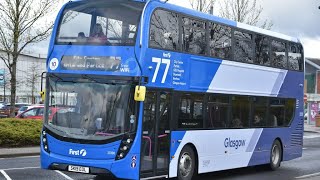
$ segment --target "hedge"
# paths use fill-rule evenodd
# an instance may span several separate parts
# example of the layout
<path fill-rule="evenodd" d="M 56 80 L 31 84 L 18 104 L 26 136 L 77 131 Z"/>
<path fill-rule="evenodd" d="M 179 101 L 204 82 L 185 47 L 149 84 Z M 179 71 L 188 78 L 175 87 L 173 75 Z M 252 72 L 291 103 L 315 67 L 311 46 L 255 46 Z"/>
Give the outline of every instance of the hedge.
<path fill-rule="evenodd" d="M 36 120 L 19 119 L 11 118 L 7 118 L 5 119 L 0 119 L 0 148 L 7 147 L 22 147 L 39 146 L 40 144 L 40 134 L 42 127 L 42 121 Z"/>

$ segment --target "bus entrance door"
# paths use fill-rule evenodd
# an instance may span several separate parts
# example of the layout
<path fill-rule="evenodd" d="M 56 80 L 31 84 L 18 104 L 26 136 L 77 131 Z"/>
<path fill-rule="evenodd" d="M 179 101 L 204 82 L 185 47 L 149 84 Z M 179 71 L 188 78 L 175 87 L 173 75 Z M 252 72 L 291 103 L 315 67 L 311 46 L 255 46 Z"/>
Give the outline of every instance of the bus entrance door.
<path fill-rule="evenodd" d="M 169 162 L 169 158 L 170 138 L 170 129 L 169 125 L 170 113 L 171 97 L 171 93 L 164 91 L 150 91 L 146 93 L 146 98 L 144 106 L 143 131 L 143 137 L 141 151 L 141 178 L 168 175 Z"/>

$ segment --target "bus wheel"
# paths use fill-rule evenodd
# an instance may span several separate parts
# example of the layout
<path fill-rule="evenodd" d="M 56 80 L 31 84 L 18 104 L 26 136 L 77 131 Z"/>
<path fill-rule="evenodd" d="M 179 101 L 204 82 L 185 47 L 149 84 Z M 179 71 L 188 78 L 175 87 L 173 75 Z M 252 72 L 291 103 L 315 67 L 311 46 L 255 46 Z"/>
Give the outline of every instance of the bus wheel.
<path fill-rule="evenodd" d="M 282 148 L 280 143 L 279 140 L 275 140 L 272 146 L 271 150 L 270 161 L 270 165 L 269 165 L 271 170 L 275 170 L 279 168 L 281 163 L 282 155 Z"/>
<path fill-rule="evenodd" d="M 179 157 L 178 166 L 178 180 L 191 180 L 194 174 L 195 170 L 195 157 L 193 149 L 189 146 L 185 146 L 182 150 Z"/>

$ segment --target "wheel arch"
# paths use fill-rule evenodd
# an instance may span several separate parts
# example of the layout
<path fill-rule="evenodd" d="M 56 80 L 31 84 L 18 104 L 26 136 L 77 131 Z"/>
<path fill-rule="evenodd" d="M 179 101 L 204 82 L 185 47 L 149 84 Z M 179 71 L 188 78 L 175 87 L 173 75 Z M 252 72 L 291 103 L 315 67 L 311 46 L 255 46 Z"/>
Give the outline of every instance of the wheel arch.
<path fill-rule="evenodd" d="M 277 140 L 278 140 L 281 146 L 281 161 L 283 161 L 284 148 L 283 145 L 282 141 L 280 137 L 276 137 L 278 138 L 275 138 L 272 144 Z"/>
<path fill-rule="evenodd" d="M 196 146 L 192 143 L 188 143 L 186 144 L 185 144 L 183 148 L 187 146 L 190 146 L 192 149 L 194 153 L 195 157 L 195 163 L 196 169 L 195 167 L 196 172 L 194 173 L 198 174 L 199 168 L 199 163 L 198 152 Z"/>

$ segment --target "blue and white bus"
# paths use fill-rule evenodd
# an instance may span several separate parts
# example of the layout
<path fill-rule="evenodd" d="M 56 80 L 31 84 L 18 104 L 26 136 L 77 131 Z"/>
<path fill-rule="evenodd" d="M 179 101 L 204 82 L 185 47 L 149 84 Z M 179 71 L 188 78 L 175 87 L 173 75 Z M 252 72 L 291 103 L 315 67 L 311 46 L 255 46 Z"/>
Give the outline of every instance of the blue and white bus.
<path fill-rule="evenodd" d="M 278 168 L 281 162 L 301 157 L 303 141 L 303 110 L 304 64 L 303 49 L 299 40 L 288 36 L 213 16 L 156 0 L 147 1 L 129 0 L 81 0 L 69 2 L 63 6 L 55 22 L 48 53 L 45 98 L 45 119 L 41 139 L 41 168 L 101 175 L 110 174 L 117 178 L 134 179 L 168 178 L 177 177 L 181 180 L 189 180 L 197 174 L 250 166 L 265 164 L 274 170 Z M 53 113 L 51 108 L 56 108 L 57 112 Z"/>

